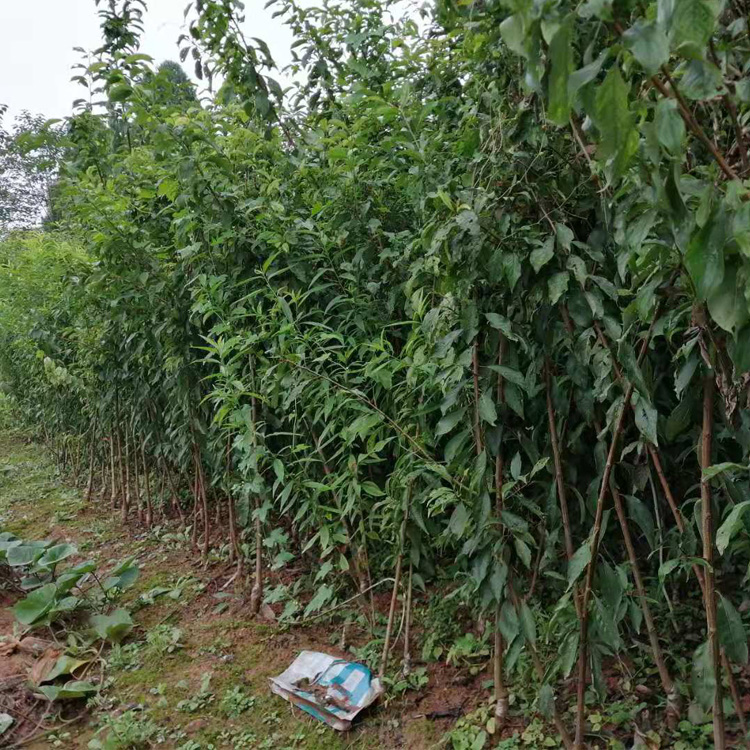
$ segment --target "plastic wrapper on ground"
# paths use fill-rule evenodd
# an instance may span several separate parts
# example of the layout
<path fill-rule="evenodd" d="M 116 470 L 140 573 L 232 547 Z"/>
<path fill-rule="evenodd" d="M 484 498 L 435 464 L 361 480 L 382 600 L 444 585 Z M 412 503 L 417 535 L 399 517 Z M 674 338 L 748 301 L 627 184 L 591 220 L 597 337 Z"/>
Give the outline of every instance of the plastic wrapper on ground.
<path fill-rule="evenodd" d="M 382 694 L 383 690 L 379 680 L 372 677 L 371 671 L 364 665 L 343 660 L 320 652 L 302 651 L 292 664 L 281 674 L 270 679 L 272 691 L 317 719 L 340 731 L 349 730 L 355 717 L 363 710 L 369 706 Z"/>

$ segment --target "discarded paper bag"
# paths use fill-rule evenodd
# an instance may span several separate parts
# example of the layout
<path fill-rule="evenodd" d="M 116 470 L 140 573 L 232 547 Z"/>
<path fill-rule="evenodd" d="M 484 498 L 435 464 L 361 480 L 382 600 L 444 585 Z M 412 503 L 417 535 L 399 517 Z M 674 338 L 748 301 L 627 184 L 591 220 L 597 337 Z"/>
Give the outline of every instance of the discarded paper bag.
<path fill-rule="evenodd" d="M 339 659 L 323 653 L 308 651 L 302 651 L 292 664 L 280 675 L 270 679 L 272 691 L 294 704 L 314 717 L 340 731 L 348 730 L 357 714 L 375 701 L 382 692 L 380 681 L 373 677 L 367 666 Z"/>

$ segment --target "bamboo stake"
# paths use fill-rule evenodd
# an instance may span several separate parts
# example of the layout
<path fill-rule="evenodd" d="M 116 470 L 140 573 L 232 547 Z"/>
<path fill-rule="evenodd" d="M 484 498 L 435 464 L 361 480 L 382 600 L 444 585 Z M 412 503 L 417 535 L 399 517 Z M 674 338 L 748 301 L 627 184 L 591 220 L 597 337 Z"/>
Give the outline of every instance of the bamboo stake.
<path fill-rule="evenodd" d="M 593 585 L 593 579 L 600 539 L 605 499 L 615 461 L 619 440 L 634 390 L 634 385 L 630 384 L 627 389 L 620 412 L 612 436 L 597 500 L 594 524 L 590 540 L 591 553 L 590 560 L 586 567 L 586 574 L 581 600 L 579 651 L 577 674 L 577 694 L 575 750 L 584 750 L 583 739 L 585 723 L 585 697 L 588 651 L 588 629 L 589 621 L 588 604 Z M 657 309 L 638 356 L 638 365 L 645 355 L 658 315 Z"/>
<path fill-rule="evenodd" d="M 141 455 L 143 468 L 143 472 L 145 484 L 146 506 L 146 524 L 149 529 L 152 527 L 153 521 L 153 513 L 151 491 L 149 473 L 145 450 L 145 440 L 141 447 Z"/>
<path fill-rule="evenodd" d="M 260 610 L 260 606 L 263 595 L 262 546 L 262 531 L 259 511 L 260 507 L 260 498 L 255 496 L 255 517 L 254 521 L 255 541 L 255 579 L 251 590 L 249 607 L 251 614 L 257 615 Z M 257 398 L 253 395 L 251 401 L 252 426 L 253 432 L 252 438 L 253 444 L 257 445 L 258 413 Z M 251 376 L 254 388 L 255 378 L 254 361 L 251 356 L 250 360 Z"/>
<path fill-rule="evenodd" d="M 575 551 L 573 546 L 572 535 L 560 448 L 558 439 L 551 387 L 551 365 L 548 358 L 545 365 L 545 379 L 548 422 L 555 470 L 555 478 L 563 526 L 566 554 L 568 561 L 573 557 Z"/>
<path fill-rule="evenodd" d="M 411 665 L 412 661 L 411 657 L 410 644 L 411 618 L 412 604 L 413 580 L 413 565 L 410 561 L 409 568 L 409 572 L 407 588 L 406 609 L 405 617 L 404 638 L 403 669 L 403 675 L 408 676 L 411 672 Z"/>
<path fill-rule="evenodd" d="M 142 503 L 142 498 L 140 478 L 140 455 L 141 451 L 133 428 L 133 469 L 134 483 L 135 501 L 137 514 L 138 524 L 142 526 L 144 522 L 144 517 Z"/>
<path fill-rule="evenodd" d="M 717 617 L 714 564 L 714 548 L 712 502 L 710 481 L 703 472 L 711 465 L 713 427 L 714 377 L 713 371 L 709 371 L 704 378 L 703 423 L 701 442 L 701 494 L 703 545 L 703 558 L 706 562 L 705 579 L 705 606 L 709 649 L 716 686 L 714 695 L 713 712 L 714 743 L 717 750 L 724 750 L 726 743 L 722 693 L 720 658 L 720 650 Z"/>
<path fill-rule="evenodd" d="M 91 502 L 93 492 L 95 457 L 94 443 L 95 441 L 95 435 L 92 435 L 89 452 L 89 462 L 88 475 L 85 496 L 85 500 L 87 504 Z"/>
<path fill-rule="evenodd" d="M 562 743 L 567 750 L 571 750 L 574 746 L 566 727 L 560 715 L 555 699 L 553 703 L 553 721 L 560 735 Z M 531 657 L 533 666 L 539 680 L 544 683 L 546 671 L 534 644 L 530 640 L 526 640 L 526 647 Z M 507 585 L 507 589 L 516 612 L 520 613 L 520 602 L 509 575 Z"/>
<path fill-rule="evenodd" d="M 401 524 L 400 533 L 400 544 L 396 564 L 394 576 L 394 582 L 384 643 L 379 672 L 379 679 L 382 680 L 386 671 L 392 631 L 401 576 L 407 519 L 408 518 L 409 496 L 410 488 L 406 491 L 404 515 Z"/>
<path fill-rule="evenodd" d="M 636 590 L 643 616 L 652 652 L 667 700 L 666 712 L 668 725 L 673 729 L 677 726 L 680 716 L 680 706 L 679 693 L 669 672 L 659 641 L 656 626 L 648 602 L 647 594 L 638 563 L 637 555 L 630 531 L 621 496 L 615 484 L 614 479 L 610 479 L 610 488 L 628 556 Z"/>
<path fill-rule="evenodd" d="M 111 475 L 111 486 L 110 501 L 113 508 L 116 508 L 117 496 L 117 478 L 115 454 L 115 442 L 116 440 L 114 432 L 110 442 Z"/>
<path fill-rule="evenodd" d="M 724 648 L 721 649 L 722 662 L 728 678 L 728 682 L 731 694 L 743 739 L 746 747 L 750 749 L 750 738 L 748 735 L 748 729 L 742 706 L 742 702 L 735 677 L 732 671 L 730 662 L 727 656 Z"/>
<path fill-rule="evenodd" d="M 130 455 L 129 432 L 126 425 L 125 432 L 125 453 L 123 489 L 124 493 L 122 508 L 122 519 L 124 523 L 127 519 L 130 506 L 131 497 L 130 478 Z"/>
<path fill-rule="evenodd" d="M 493 674 L 495 698 L 495 716 L 496 730 L 501 729 L 507 722 L 509 711 L 509 692 L 504 679 L 504 659 L 505 643 L 499 626 L 501 609 L 499 600 L 496 606 L 494 628 Z M 504 503 L 503 490 L 504 458 L 501 444 L 499 445 L 495 463 L 495 490 L 496 512 L 499 524 Z M 503 405 L 505 398 L 503 377 L 498 373 L 496 388 L 496 400 Z M 506 340 L 501 333 L 498 348 L 498 365 L 502 366 L 505 352 Z"/>
<path fill-rule="evenodd" d="M 255 501 L 255 579 L 251 590 L 249 608 L 251 614 L 257 615 L 260 609 L 261 600 L 263 595 L 262 566 L 262 537 L 261 524 L 259 515 L 260 501 L 256 496 Z"/>

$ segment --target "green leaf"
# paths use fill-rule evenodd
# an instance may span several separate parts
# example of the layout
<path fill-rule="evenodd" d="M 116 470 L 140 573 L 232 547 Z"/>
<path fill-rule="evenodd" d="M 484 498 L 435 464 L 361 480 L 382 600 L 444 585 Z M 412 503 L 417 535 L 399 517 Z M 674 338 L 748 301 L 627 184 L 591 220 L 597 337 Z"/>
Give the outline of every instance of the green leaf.
<path fill-rule="evenodd" d="M 501 602 L 505 583 L 507 579 L 508 569 L 504 561 L 500 559 L 496 559 L 493 564 L 492 571 L 490 575 L 490 586 L 494 597 L 497 602 Z"/>
<path fill-rule="evenodd" d="M 41 682 L 51 682 L 61 675 L 70 674 L 82 666 L 90 662 L 90 659 L 78 659 L 66 654 L 62 654 L 58 659 L 51 671 L 44 676 Z"/>
<path fill-rule="evenodd" d="M 575 71 L 569 76 L 567 85 L 568 89 L 568 98 L 570 103 L 573 103 L 578 92 L 581 88 L 595 79 L 601 70 L 604 63 L 609 55 L 609 48 L 606 48 L 595 61 Z"/>
<path fill-rule="evenodd" d="M 560 668 L 564 678 L 569 677 L 576 662 L 576 659 L 580 637 L 577 630 L 572 630 L 565 639 L 560 650 L 559 660 Z"/>
<path fill-rule="evenodd" d="M 716 547 L 720 554 L 723 555 L 735 534 L 743 527 L 743 516 L 750 507 L 750 500 L 746 500 L 734 506 L 717 531 L 716 536 Z"/>
<path fill-rule="evenodd" d="M 727 471 L 748 471 L 749 467 L 741 464 L 730 462 L 722 462 L 724 463 L 715 464 L 705 468 L 702 472 L 702 476 L 707 479 L 711 479 L 724 473 Z"/>
<path fill-rule="evenodd" d="M 159 184 L 157 188 L 157 195 L 167 197 L 170 201 L 174 201 L 179 192 L 179 184 L 177 180 L 171 179 L 163 179 Z"/>
<path fill-rule="evenodd" d="M 735 334 L 735 339 L 732 343 L 730 354 L 738 376 L 742 375 L 750 370 L 750 325 L 746 325 Z"/>
<path fill-rule="evenodd" d="M 520 604 L 519 619 L 522 631 L 526 639 L 533 644 L 536 642 L 536 627 L 533 614 L 526 601 L 522 600 Z"/>
<path fill-rule="evenodd" d="M 724 330 L 731 333 L 745 325 L 748 321 L 748 306 L 745 296 L 745 285 L 737 282 L 737 266 L 733 264 L 725 268 L 724 278 L 714 293 L 707 298 L 707 306 L 712 319 Z"/>
<path fill-rule="evenodd" d="M 658 414 L 655 407 L 639 395 L 633 407 L 636 426 L 640 432 L 648 441 L 654 445 L 658 445 L 657 426 Z"/>
<path fill-rule="evenodd" d="M 604 160 L 611 160 L 615 177 L 622 174 L 638 147 L 638 136 L 634 124 L 634 119 L 630 111 L 628 98 L 631 87 L 623 80 L 619 67 L 615 64 L 609 71 L 596 95 L 596 123 L 601 135 L 599 154 Z"/>
<path fill-rule="evenodd" d="M 81 681 L 68 681 L 64 686 L 47 685 L 39 688 L 39 693 L 50 701 L 75 699 L 85 697 L 97 692 L 97 687 L 89 682 Z"/>
<path fill-rule="evenodd" d="M 514 537 L 514 548 L 520 560 L 527 569 L 531 569 L 531 550 L 524 540 L 519 537 Z"/>
<path fill-rule="evenodd" d="M 574 584 L 591 561 L 591 548 L 589 540 L 586 540 L 573 555 L 568 564 L 567 573 L 568 589 Z"/>
<path fill-rule="evenodd" d="M 658 574 L 659 581 L 663 585 L 668 575 L 674 571 L 674 570 L 682 567 L 683 561 L 678 558 L 673 558 L 666 561 L 659 567 Z"/>
<path fill-rule="evenodd" d="M 305 609 L 304 616 L 306 617 L 313 613 L 322 609 L 333 597 L 335 592 L 333 588 L 327 585 L 322 585 L 317 591 Z"/>
<path fill-rule="evenodd" d="M 62 561 L 77 553 L 77 548 L 71 544 L 64 543 L 48 548 L 36 564 L 47 569 L 53 568 Z"/>
<path fill-rule="evenodd" d="M 0 712 L 0 737 L 13 725 L 14 719 L 8 714 L 4 712 Z"/>
<path fill-rule="evenodd" d="M 713 33 L 718 12 L 718 5 L 708 0 L 674 0 L 674 9 L 671 17 L 670 32 L 670 38 L 673 49 L 687 57 L 703 57 L 706 46 Z"/>
<path fill-rule="evenodd" d="M 694 59 L 688 66 L 681 82 L 681 90 L 686 98 L 696 101 L 711 99 L 719 93 L 723 80 L 721 72 L 717 66 L 712 63 Z"/>
<path fill-rule="evenodd" d="M 550 237 L 533 250 L 530 255 L 530 261 L 533 268 L 536 273 L 554 256 L 554 237 Z"/>
<path fill-rule="evenodd" d="M 373 482 L 369 480 L 365 480 L 361 485 L 364 492 L 368 495 L 374 497 L 381 497 L 385 496 L 385 492 Z"/>
<path fill-rule="evenodd" d="M 122 102 L 131 97 L 132 89 L 130 85 L 126 83 L 119 83 L 110 87 L 108 93 L 110 101 L 115 102 Z"/>
<path fill-rule="evenodd" d="M 645 536 L 649 545 L 653 550 L 655 538 L 654 535 L 655 527 L 653 518 L 647 506 L 635 496 L 628 495 L 625 497 L 629 517 L 634 520 Z"/>
<path fill-rule="evenodd" d="M 526 33 L 524 21 L 521 14 L 513 14 L 505 19 L 499 26 L 499 32 L 507 47 L 517 54 L 524 56 L 526 55 L 525 44 L 525 39 Z"/>
<path fill-rule="evenodd" d="M 124 590 L 134 584 L 138 579 L 139 572 L 134 557 L 130 557 L 119 564 L 109 575 L 104 581 L 103 585 L 105 592 L 115 588 Z"/>
<path fill-rule="evenodd" d="M 680 154 L 685 137 L 686 130 L 683 118 L 679 114 L 676 101 L 672 99 L 661 99 L 656 106 L 654 119 L 658 141 L 666 150 L 674 155 Z"/>
<path fill-rule="evenodd" d="M 56 599 L 57 589 L 55 583 L 49 583 L 32 592 L 24 599 L 16 603 L 13 609 L 16 619 L 23 625 L 29 626 L 41 620 L 49 611 L 52 607 Z"/>
<path fill-rule="evenodd" d="M 496 425 L 497 417 L 497 413 L 492 394 L 490 391 L 485 391 L 481 396 L 478 403 L 478 409 L 481 419 L 492 426 Z"/>
<path fill-rule="evenodd" d="M 698 229 L 690 240 L 684 260 L 686 267 L 695 286 L 698 299 L 704 301 L 715 293 L 720 287 L 724 277 L 724 247 L 726 240 L 726 220 L 723 210 L 717 210 L 712 213 L 709 219 L 703 227 Z"/>
<path fill-rule="evenodd" d="M 639 19 L 631 28 L 624 32 L 623 37 L 626 46 L 649 75 L 653 74 L 669 59 L 669 41 L 661 26 L 654 21 L 647 23 Z"/>
<path fill-rule="evenodd" d="M 511 292 L 514 289 L 522 273 L 521 263 L 518 256 L 512 252 L 507 252 L 503 255 L 503 259 L 502 263 L 505 276 L 509 284 Z"/>
<path fill-rule="evenodd" d="M 520 625 L 517 613 L 510 601 L 506 600 L 502 605 L 498 622 L 499 629 L 505 639 L 508 643 L 512 642 L 520 632 Z"/>
<path fill-rule="evenodd" d="M 556 222 L 555 225 L 555 237 L 559 248 L 570 252 L 572 243 L 575 238 L 574 232 L 569 227 L 562 223 Z"/>
<path fill-rule="evenodd" d="M 638 363 L 638 359 L 633 348 L 627 341 L 623 340 L 618 347 L 617 359 L 622 364 L 628 379 L 634 386 L 637 392 L 638 396 L 648 401 L 650 397 L 648 386 Z"/>
<path fill-rule="evenodd" d="M 524 417 L 524 412 L 523 397 L 520 388 L 513 383 L 507 383 L 505 390 L 506 401 L 510 408 L 523 419 Z"/>
<path fill-rule="evenodd" d="M 466 413 L 465 407 L 450 413 L 442 418 L 438 423 L 436 430 L 436 436 L 441 436 L 451 431 L 464 417 Z"/>
<path fill-rule="evenodd" d="M 691 423 L 691 407 L 688 399 L 684 399 L 677 404 L 667 419 L 665 427 L 665 434 L 668 441 L 671 442 L 690 427 Z"/>
<path fill-rule="evenodd" d="M 91 626 L 95 632 L 101 639 L 106 640 L 112 643 L 119 643 L 129 634 L 133 627 L 133 623 L 129 613 L 124 609 L 121 608 L 114 611 L 109 615 L 93 615 L 90 619 Z"/>
<path fill-rule="evenodd" d="M 26 544 L 14 545 L 7 550 L 6 555 L 6 559 L 9 566 L 14 567 L 19 567 L 26 566 L 31 564 L 44 554 L 44 550 L 37 546 Z"/>
<path fill-rule="evenodd" d="M 491 555 L 489 549 L 484 549 L 482 553 L 474 556 L 471 563 L 471 574 L 477 589 L 479 588 L 486 577 L 489 569 L 489 564 L 491 559 Z"/>
<path fill-rule="evenodd" d="M 555 698 L 554 691 L 551 685 L 547 683 L 545 683 L 538 692 L 537 701 L 537 706 L 540 713 L 548 720 L 552 718 L 554 714 L 554 706 Z"/>
<path fill-rule="evenodd" d="M 562 126 L 568 125 L 571 101 L 569 97 L 568 83 L 569 77 L 574 69 L 574 54 L 573 41 L 575 26 L 575 14 L 569 14 L 562 23 L 552 39 L 549 48 L 549 55 L 551 62 L 550 72 L 548 80 L 548 117 L 555 123 Z M 532 258 L 532 266 L 534 262 Z"/>
<path fill-rule="evenodd" d="M 709 709 L 713 703 L 716 684 L 713 669 L 713 664 L 710 653 L 710 647 L 708 641 L 699 646 L 695 651 L 693 656 L 692 665 L 691 682 L 695 698 L 705 710 Z"/>
<path fill-rule="evenodd" d="M 548 280 L 548 290 L 550 303 L 554 305 L 558 302 L 560 298 L 568 289 L 569 279 L 570 277 L 568 271 L 564 271 L 553 274 Z"/>
<path fill-rule="evenodd" d="M 509 340 L 515 341 L 518 339 L 512 331 L 510 320 L 496 313 L 485 313 L 485 316 L 492 327 L 502 332 Z"/>
<path fill-rule="evenodd" d="M 466 529 L 469 518 L 469 515 L 465 505 L 463 503 L 459 503 L 455 508 L 451 516 L 448 527 L 450 532 L 454 535 L 459 538 L 463 536 Z"/>
<path fill-rule="evenodd" d="M 513 383 L 526 390 L 526 379 L 518 370 L 502 365 L 489 365 L 488 369 L 499 374 L 507 382 Z"/>
<path fill-rule="evenodd" d="M 699 363 L 699 357 L 692 355 L 680 369 L 675 378 L 675 392 L 677 397 L 679 398 L 690 383 Z"/>
<path fill-rule="evenodd" d="M 748 638 L 740 615 L 729 600 L 719 593 L 720 601 L 717 612 L 718 618 L 718 626 L 720 642 L 725 650 L 727 656 L 732 663 L 743 665 L 748 664 Z"/>
<path fill-rule="evenodd" d="M 455 458 L 470 434 L 470 431 L 465 429 L 451 437 L 446 446 L 444 452 L 444 459 L 446 463 L 451 463 Z"/>
<path fill-rule="evenodd" d="M 610 609 L 601 598 L 594 596 L 594 605 L 592 615 L 592 620 L 596 624 L 600 639 L 611 651 L 616 651 L 621 645 L 621 640 L 619 634 L 616 620 L 617 614 Z"/>

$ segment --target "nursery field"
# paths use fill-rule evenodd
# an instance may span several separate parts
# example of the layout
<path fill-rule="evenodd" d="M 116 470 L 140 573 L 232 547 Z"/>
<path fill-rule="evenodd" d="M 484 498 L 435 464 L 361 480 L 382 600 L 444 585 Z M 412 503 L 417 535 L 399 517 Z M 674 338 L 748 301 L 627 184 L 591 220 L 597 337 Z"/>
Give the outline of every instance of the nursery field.
<path fill-rule="evenodd" d="M 173 61 L 156 61 L 143 51 L 148 5 L 144 0 L 95 0 L 102 40 L 72 70 L 81 94 L 62 121 L 24 114 L 9 124 L 0 105 L 0 540 L 1 619 L 0 744 L 103 748 L 428 748 L 749 748 L 750 667 L 750 27 L 747 0 L 585 0 L 429 0 L 419 3 L 382 0 L 270 1 L 266 8 L 293 39 L 284 71 L 254 26 L 255 2 L 200 0 L 187 3 Z"/>

